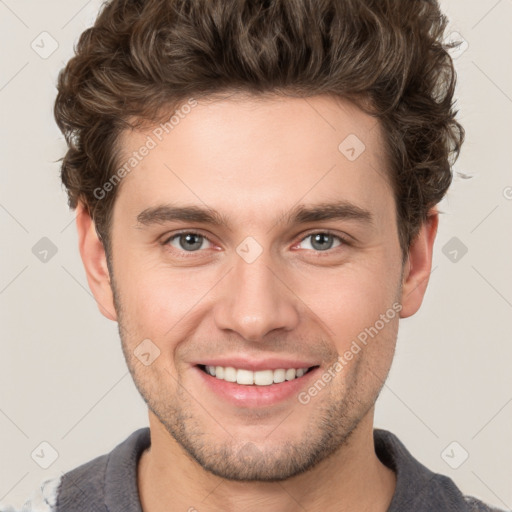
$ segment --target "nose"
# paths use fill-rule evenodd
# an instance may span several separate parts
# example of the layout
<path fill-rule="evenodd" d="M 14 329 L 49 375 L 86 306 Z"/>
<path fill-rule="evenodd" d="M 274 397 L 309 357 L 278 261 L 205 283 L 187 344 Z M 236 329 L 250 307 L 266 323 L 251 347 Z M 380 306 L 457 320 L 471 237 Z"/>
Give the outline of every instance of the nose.
<path fill-rule="evenodd" d="M 264 340 L 265 336 L 273 331 L 278 330 L 290 331 L 298 325 L 300 317 L 297 307 L 297 297 L 284 281 L 277 271 L 273 270 L 268 257 L 263 253 L 256 261 L 249 263 L 236 256 L 234 266 L 223 281 L 221 293 L 214 307 L 214 317 L 216 325 L 220 329 L 236 332 L 246 340 L 255 342 Z"/>

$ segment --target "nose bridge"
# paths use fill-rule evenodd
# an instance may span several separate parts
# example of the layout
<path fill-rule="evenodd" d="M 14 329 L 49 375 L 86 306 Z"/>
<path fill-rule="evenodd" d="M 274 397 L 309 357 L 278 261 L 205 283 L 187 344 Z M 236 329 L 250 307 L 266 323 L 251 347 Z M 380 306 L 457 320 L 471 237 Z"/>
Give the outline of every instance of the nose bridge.
<path fill-rule="evenodd" d="M 236 254 L 234 258 L 234 267 L 225 280 L 222 295 L 216 307 L 215 320 L 219 328 L 235 331 L 247 340 L 256 341 L 264 338 L 267 333 L 276 329 L 290 330 L 298 324 L 299 317 L 293 296 L 277 276 L 278 272 L 273 269 L 269 254 L 264 252 L 252 261 Z"/>

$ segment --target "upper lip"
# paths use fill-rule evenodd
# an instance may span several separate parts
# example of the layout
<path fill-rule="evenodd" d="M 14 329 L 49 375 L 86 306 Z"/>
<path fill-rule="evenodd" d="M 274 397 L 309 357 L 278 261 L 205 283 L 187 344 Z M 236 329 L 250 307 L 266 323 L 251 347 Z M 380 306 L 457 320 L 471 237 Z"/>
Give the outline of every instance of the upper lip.
<path fill-rule="evenodd" d="M 259 360 L 243 358 L 244 357 L 224 357 L 222 358 L 212 358 L 199 361 L 192 364 L 197 365 L 231 367 L 253 371 L 267 370 L 308 368 L 319 365 L 315 362 L 296 359 L 271 357 Z"/>

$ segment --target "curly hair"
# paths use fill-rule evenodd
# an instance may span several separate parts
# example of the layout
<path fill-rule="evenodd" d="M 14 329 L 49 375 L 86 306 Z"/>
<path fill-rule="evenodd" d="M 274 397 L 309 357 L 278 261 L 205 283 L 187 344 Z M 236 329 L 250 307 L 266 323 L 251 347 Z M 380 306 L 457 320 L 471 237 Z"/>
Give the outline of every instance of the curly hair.
<path fill-rule="evenodd" d="M 398 234 L 405 261 L 410 245 L 432 208 L 443 198 L 452 181 L 451 167 L 458 156 L 464 139 L 464 128 L 457 122 L 453 96 L 456 83 L 456 74 L 448 50 L 455 45 L 442 43 L 447 22 L 436 0 L 113 0 L 104 4 L 93 26 L 82 33 L 75 48 L 75 54 L 59 73 L 54 111 L 56 121 L 69 146 L 61 164 L 61 179 L 67 189 L 69 206 L 75 208 L 80 200 L 91 215 L 108 255 L 112 210 L 119 187 L 99 199 L 94 192 L 113 176 L 119 163 L 119 139 L 123 130 L 169 118 L 169 113 L 188 98 L 207 97 L 229 92 L 242 92 L 257 95 L 273 93 L 302 97 L 325 94 L 349 100 L 380 121 L 385 142 L 389 176 L 396 204 Z"/>

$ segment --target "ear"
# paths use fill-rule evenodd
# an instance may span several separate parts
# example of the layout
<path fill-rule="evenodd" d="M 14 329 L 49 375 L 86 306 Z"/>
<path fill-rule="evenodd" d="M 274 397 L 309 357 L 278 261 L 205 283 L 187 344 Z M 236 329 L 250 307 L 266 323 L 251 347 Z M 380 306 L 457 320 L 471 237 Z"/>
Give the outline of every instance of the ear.
<path fill-rule="evenodd" d="M 406 318 L 415 314 L 420 307 L 424 297 L 431 273 L 433 246 L 437 232 L 439 217 L 438 211 L 434 208 L 429 212 L 426 220 L 422 225 L 417 236 L 410 245 L 408 259 L 405 265 L 402 283 L 402 309 L 400 313 L 400 318 Z"/>
<path fill-rule="evenodd" d="M 104 247 L 97 234 L 94 221 L 92 219 L 87 208 L 80 202 L 76 209 L 76 224 L 79 242 L 79 249 L 84 266 L 89 286 L 93 294 L 101 313 L 110 320 L 117 321 L 117 315 L 115 309 L 110 279 Z"/>

